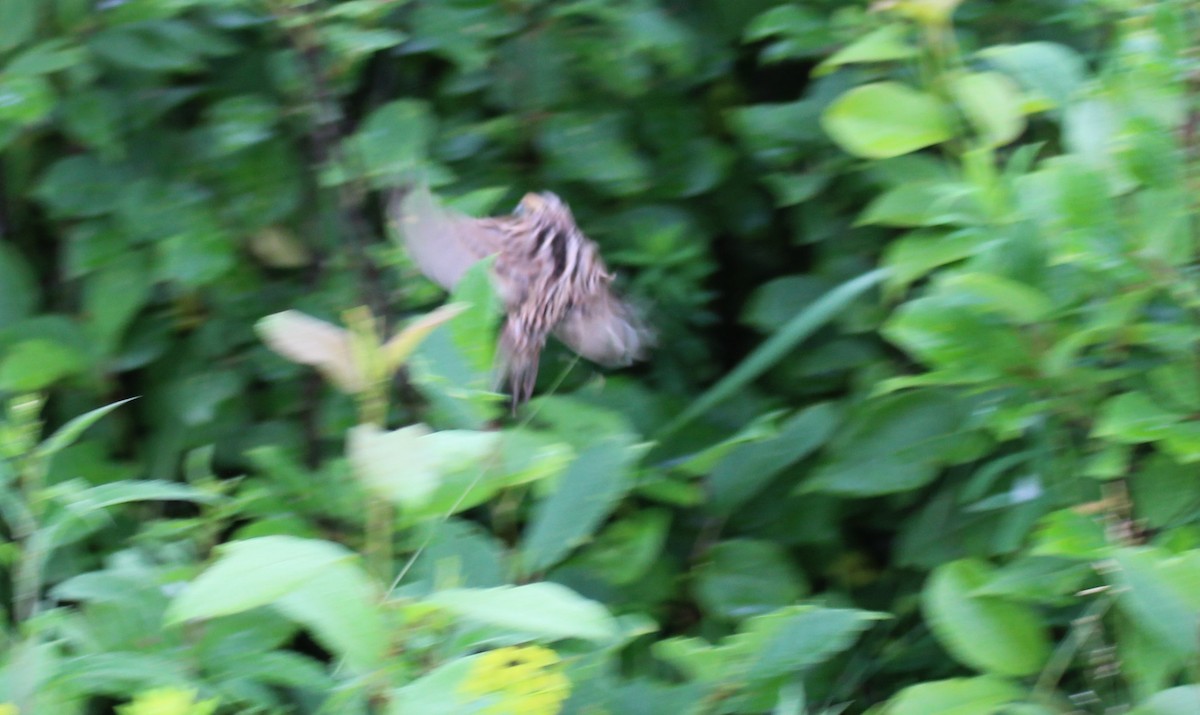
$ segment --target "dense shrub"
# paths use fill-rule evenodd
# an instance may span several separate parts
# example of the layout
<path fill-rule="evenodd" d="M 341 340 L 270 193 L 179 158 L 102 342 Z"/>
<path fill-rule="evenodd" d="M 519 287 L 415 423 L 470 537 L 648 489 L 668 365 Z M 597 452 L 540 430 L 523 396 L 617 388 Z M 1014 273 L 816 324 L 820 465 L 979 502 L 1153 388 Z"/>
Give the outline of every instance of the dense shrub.
<path fill-rule="evenodd" d="M 786 2 L 771 0 L 115 0 L 0 1 L 0 318 L 0 515 L 4 521 L 0 713 L 644 713 L 1196 713 L 1200 636 L 1200 296 L 1196 275 L 1200 178 L 1200 11 L 1187 0 Z M 384 213 L 388 192 L 422 181 L 471 214 L 504 213 L 528 189 L 561 194 L 656 328 L 660 347 L 645 365 L 608 375 L 553 346 L 544 357 L 537 398 L 512 417 L 491 384 L 499 310 L 482 264 L 447 298 L 413 268 Z"/>

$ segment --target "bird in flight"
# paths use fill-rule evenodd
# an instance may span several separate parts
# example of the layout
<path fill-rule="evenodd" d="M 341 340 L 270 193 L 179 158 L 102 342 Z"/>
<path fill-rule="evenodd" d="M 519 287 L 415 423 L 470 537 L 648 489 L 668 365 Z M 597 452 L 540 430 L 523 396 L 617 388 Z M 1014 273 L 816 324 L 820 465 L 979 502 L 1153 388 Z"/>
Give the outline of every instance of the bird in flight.
<path fill-rule="evenodd" d="M 553 334 L 580 356 L 608 367 L 626 366 L 644 357 L 654 338 L 631 306 L 612 291 L 613 277 L 599 255 L 598 246 L 581 232 L 567 204 L 551 192 L 527 193 L 511 215 L 477 219 L 442 206 L 424 186 L 392 195 L 388 211 L 417 267 L 434 282 L 451 291 L 472 263 L 495 254 L 491 278 L 507 315 L 499 340 L 500 375 L 510 386 L 513 410 L 531 397 L 538 372 L 539 357 L 548 335 Z"/>

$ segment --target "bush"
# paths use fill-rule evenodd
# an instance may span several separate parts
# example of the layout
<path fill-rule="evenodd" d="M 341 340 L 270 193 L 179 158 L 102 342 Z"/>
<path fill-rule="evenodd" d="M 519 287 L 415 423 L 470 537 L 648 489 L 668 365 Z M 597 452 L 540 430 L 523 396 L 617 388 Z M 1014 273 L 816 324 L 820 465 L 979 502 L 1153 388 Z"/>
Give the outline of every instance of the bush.
<path fill-rule="evenodd" d="M 1200 434 L 1199 293 L 1196 288 L 1200 13 L 1188 2 L 831 2 L 619 0 L 150 1 L 5 0 L 0 5 L 0 293 L 0 387 L 7 405 L 0 431 L 5 625 L 0 663 L 0 713 L 410 713 L 1193 713 L 1200 623 Z M 561 194 L 656 327 L 660 347 L 646 365 L 607 376 L 553 346 L 544 357 L 537 398 L 510 419 L 491 382 L 500 312 L 481 264 L 445 299 L 389 236 L 387 193 L 425 181 L 463 211 L 502 214 L 527 189 Z"/>

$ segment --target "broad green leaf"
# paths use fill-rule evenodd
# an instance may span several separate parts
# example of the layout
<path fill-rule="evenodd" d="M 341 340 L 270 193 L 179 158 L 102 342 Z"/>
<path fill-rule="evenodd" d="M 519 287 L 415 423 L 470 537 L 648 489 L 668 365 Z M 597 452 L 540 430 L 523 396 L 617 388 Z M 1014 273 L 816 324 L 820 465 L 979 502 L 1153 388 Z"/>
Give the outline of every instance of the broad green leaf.
<path fill-rule="evenodd" d="M 644 189 L 650 178 L 650 167 L 635 149 L 627 136 L 628 130 L 624 116 L 616 112 L 593 113 L 573 112 L 560 112 L 553 114 L 540 125 L 537 142 L 547 158 L 547 175 L 561 181 L 578 181 L 590 184 L 610 195 L 621 196 L 630 195 Z"/>
<path fill-rule="evenodd" d="M 34 192 L 38 199 L 49 207 L 52 213 L 62 217 L 75 218 L 101 215 L 115 208 L 124 189 L 122 170 L 103 164 L 93 156 L 85 154 L 72 156 L 58 160 L 46 170 Z"/>
<path fill-rule="evenodd" d="M 555 564 L 591 536 L 633 485 L 632 465 L 638 454 L 625 436 L 615 434 L 604 437 L 579 453 L 559 478 L 554 492 L 537 503 L 533 510 L 521 548 L 525 573 L 540 572 Z"/>
<path fill-rule="evenodd" d="M 149 298 L 152 286 L 143 253 L 136 253 L 115 262 L 88 276 L 84 284 L 83 305 L 89 320 L 87 326 L 89 333 L 99 346 L 99 353 L 110 355 L 120 347 L 121 339 L 125 330 Z"/>
<path fill-rule="evenodd" d="M 0 301 L 0 330 L 8 328 L 30 316 L 37 304 L 39 293 L 36 283 L 36 278 L 31 268 L 21 253 L 16 247 L 6 242 L 0 244 L 0 295 L 4 295 L 5 299 Z"/>
<path fill-rule="evenodd" d="M 821 118 L 822 126 L 835 142 L 849 153 L 862 157 L 879 159 L 900 156 L 953 138 L 953 129 L 947 108 L 935 97 L 895 82 L 879 82 L 858 87 L 841 96 L 826 109 Z"/>
<path fill-rule="evenodd" d="M 743 42 L 753 42 L 768 39 L 773 39 L 760 51 L 759 60 L 765 64 L 820 56 L 825 52 L 828 31 L 825 18 L 817 10 L 796 5 L 787 4 L 773 7 L 754 18 L 743 33 Z"/>
<path fill-rule="evenodd" d="M 717 442 L 694 454 L 688 456 L 672 464 L 673 469 L 690 476 L 699 476 L 709 472 L 734 449 L 741 445 L 758 443 L 776 436 L 778 432 L 778 420 L 781 415 L 777 412 L 769 412 L 758 417 L 727 438 Z"/>
<path fill-rule="evenodd" d="M 331 652 L 343 658 L 350 667 L 362 671 L 368 671 L 382 664 L 388 648 L 388 633 L 379 606 L 379 591 L 363 570 L 354 562 L 342 561 L 328 565 L 319 577 L 308 581 L 280 598 L 275 605 L 287 616 L 311 630 L 315 638 Z"/>
<path fill-rule="evenodd" d="M 966 412 L 966 405 L 946 393 L 924 390 L 889 396 L 866 404 L 848 420 L 829 446 L 828 458 L 802 487 L 803 491 L 816 491 L 855 496 L 876 495 L 913 489 L 931 481 L 942 465 L 950 461 L 963 438 L 960 431 Z"/>
<path fill-rule="evenodd" d="M 803 672 L 851 646 L 858 635 L 886 615 L 867 611 L 815 607 L 810 605 L 794 605 L 746 620 L 738 631 L 714 646 L 698 638 L 675 638 L 659 641 L 652 646 L 655 654 L 678 668 L 692 679 L 715 684 L 727 683 L 741 685 L 747 681 L 765 680 Z"/>
<path fill-rule="evenodd" d="M 82 49 L 66 38 L 55 38 L 40 43 L 31 47 L 12 58 L 5 67 L 5 73 L 13 75 L 37 75 L 53 73 L 72 67 L 87 59 Z"/>
<path fill-rule="evenodd" d="M 718 543 L 707 554 L 705 563 L 696 571 L 695 591 L 697 600 L 708 613 L 728 620 L 738 620 L 767 613 L 792 604 L 808 591 L 808 584 L 799 572 L 794 569 L 783 549 L 771 542 L 742 539 L 735 539 Z"/>
<path fill-rule="evenodd" d="M 1002 707 L 1025 697 L 1025 689 L 1010 681 L 990 676 L 981 676 L 972 678 L 958 678 L 922 683 L 905 688 L 890 700 L 886 708 L 887 715 L 985 715 L 989 713 L 1009 712 Z"/>
<path fill-rule="evenodd" d="M 895 187 L 875 198 L 863 212 L 857 223 L 863 225 L 875 225 L 911 227 L 949 225 L 971 226 L 983 223 L 984 219 L 975 188 L 963 181 L 912 181 Z"/>
<path fill-rule="evenodd" d="M 1106 401 L 1102 407 L 1093 431 L 1093 436 L 1106 438 L 1125 443 L 1137 443 L 1161 440 L 1168 436 L 1170 428 L 1183 419 L 1184 415 L 1166 409 L 1144 392 L 1137 391 L 1124 393 Z"/>
<path fill-rule="evenodd" d="M 1137 518 L 1144 521 L 1150 528 L 1165 529 L 1185 523 L 1195 514 L 1200 512 L 1200 480 L 1193 478 L 1193 468 L 1162 455 L 1155 455 L 1142 461 L 1136 473 L 1128 481 L 1132 501 Z M 1122 477 L 1131 472 L 1127 468 L 1119 473 Z"/>
<path fill-rule="evenodd" d="M 1072 49 L 1062 44 L 1047 42 L 1031 42 L 1021 44 L 989 46 L 980 53 L 985 60 L 1013 77 L 1027 89 L 1039 95 L 1056 107 L 1064 107 L 1069 104 L 1086 79 L 1086 66 L 1084 60 Z"/>
<path fill-rule="evenodd" d="M 477 469 L 458 469 L 446 472 L 427 502 L 420 506 L 409 505 L 399 516 L 405 524 L 418 524 L 433 517 L 443 518 L 448 514 L 459 513 L 485 502 L 502 489 L 556 476 L 570 463 L 574 455 L 569 446 L 547 435 L 517 430 L 495 433 L 500 436 L 499 453 L 495 459 L 489 459 Z M 455 437 L 451 438 L 444 443 L 452 446 Z"/>
<path fill-rule="evenodd" d="M 354 561 L 358 557 L 340 545 L 331 542 L 284 536 L 266 536 L 247 540 L 231 542 L 220 547 L 217 561 L 190 583 L 171 605 L 167 615 L 167 623 L 179 623 L 186 620 L 205 619 L 236 613 L 271 604 L 317 580 L 327 578 L 339 572 L 338 565 Z"/>
<path fill-rule="evenodd" d="M 820 105 L 811 99 L 787 103 L 761 104 L 729 110 L 725 120 L 739 140 L 756 159 L 770 166 L 788 166 L 802 154 L 803 144 L 819 142 L 822 138 L 819 122 Z"/>
<path fill-rule="evenodd" d="M 208 126 L 206 134 L 212 141 L 210 150 L 216 155 L 233 153 L 271 138 L 275 131 L 274 126 L 280 117 L 280 109 L 261 96 L 248 94 L 226 98 L 210 106 L 206 117 Z"/>
<path fill-rule="evenodd" d="M 580 554 L 579 563 L 611 583 L 618 585 L 631 584 L 642 578 L 654 565 L 661 556 L 671 523 L 670 512 L 658 509 L 644 509 L 614 523 L 598 536 L 595 542 Z"/>
<path fill-rule="evenodd" d="M 918 55 L 918 50 L 909 40 L 909 28 L 903 24 L 897 23 L 883 26 L 856 40 L 824 60 L 813 71 L 814 76 L 820 76 L 829 73 L 843 65 L 882 62 L 907 59 Z"/>
<path fill-rule="evenodd" d="M 1200 566 L 1197 559 L 1184 556 L 1171 557 L 1163 552 L 1146 548 L 1139 549 L 1125 548 L 1117 551 L 1115 557 L 1118 568 L 1114 574 L 1119 587 L 1117 604 L 1130 618 L 1137 629 L 1148 636 L 1180 663 L 1187 659 L 1194 659 L 1200 647 L 1196 637 L 1200 624 Z"/>
<path fill-rule="evenodd" d="M 937 640 L 958 660 L 964 664 L 983 671 L 1000 675 L 1023 676 L 1037 673 L 1050 655 L 1050 640 L 1039 615 L 1031 608 L 1001 599 L 973 595 L 992 579 L 993 569 L 982 560 L 966 559 L 939 566 L 929 578 L 922 592 L 922 610 Z"/>
<path fill-rule="evenodd" d="M 956 299 L 968 302 L 978 309 L 995 314 L 1017 323 L 1033 323 L 1048 318 L 1053 306 L 1048 296 L 1030 285 L 989 273 L 972 272 L 968 273 L 958 273 L 945 279 L 939 288 L 955 295 Z"/>
<path fill-rule="evenodd" d="M 185 42 L 181 42 L 180 29 L 186 33 L 196 31 L 186 23 L 174 21 L 154 22 L 120 25 L 102 30 L 91 37 L 89 43 L 90 48 L 101 57 L 119 66 L 145 71 L 164 72 L 193 70 L 202 66 L 199 48 L 191 47 Z"/>
<path fill-rule="evenodd" d="M 41 0 L 4 0 L 0 5 L 0 53 L 6 52 L 26 42 L 34 36 L 42 4 Z"/>
<path fill-rule="evenodd" d="M 882 331 L 885 337 L 925 364 L 938 370 L 934 375 L 947 384 L 982 382 L 997 378 L 1018 367 L 1030 364 L 1032 360 L 1028 344 L 1018 332 L 1005 325 L 995 316 L 990 316 L 971 306 L 960 296 L 951 291 L 939 292 L 907 302 L 890 317 Z"/>
<path fill-rule="evenodd" d="M 885 250 L 884 264 L 891 270 L 891 277 L 888 282 L 887 291 L 891 296 L 898 296 L 911 284 L 939 267 L 968 258 L 979 251 L 986 240 L 986 234 L 976 229 L 964 229 L 947 233 L 928 231 L 914 231 L 890 242 Z"/>
<path fill-rule="evenodd" d="M 471 655 L 450 660 L 409 683 L 392 691 L 387 715 L 409 715 L 414 712 L 426 715 L 484 715 L 495 707 L 493 702 L 474 698 L 462 685 L 472 677 L 479 655 Z"/>
<path fill-rule="evenodd" d="M 748 356 L 735 368 L 693 402 L 656 436 L 660 439 L 674 433 L 745 387 L 781 359 L 798 344 L 821 327 L 854 300 L 888 276 L 887 269 L 877 269 L 840 285 L 806 307 Z"/>
<path fill-rule="evenodd" d="M 426 426 L 418 424 L 392 431 L 383 431 L 372 425 L 363 424 L 352 427 L 348 434 L 347 453 L 357 475 L 374 495 L 405 507 L 423 507 L 439 487 L 446 474 L 478 463 L 497 448 L 501 435 L 496 432 L 482 432 L 459 430 L 432 432 Z"/>
<path fill-rule="evenodd" d="M 0 389 L 18 392 L 25 392 L 41 390 L 66 377 L 78 374 L 87 368 L 86 358 L 71 348 L 56 341 L 36 338 L 21 341 L 10 348 L 0 359 Z"/>
<path fill-rule="evenodd" d="M 841 421 L 840 410 L 833 403 L 819 403 L 798 412 L 782 423 L 776 435 L 762 442 L 738 446 L 711 471 L 707 481 L 710 508 L 727 514 L 752 497 L 782 471 L 812 453 L 825 444 Z"/>
<path fill-rule="evenodd" d="M 1108 541 L 1103 527 L 1094 519 L 1069 509 L 1054 511 L 1041 520 L 1031 554 L 1037 556 L 1056 556 L 1084 560 L 1103 558 L 1107 554 Z"/>
<path fill-rule="evenodd" d="M 425 600 L 460 616 L 476 622 L 510 630 L 522 634 L 553 639 L 580 638 L 599 643 L 610 643 L 616 640 L 619 634 L 618 624 L 602 604 L 585 598 L 557 583 L 540 582 L 517 586 L 508 586 L 486 589 L 453 589 L 436 592 Z"/>
<path fill-rule="evenodd" d="M 404 99 L 391 102 L 373 111 L 364 121 L 361 127 L 351 139 L 353 150 L 367 175 L 371 177 L 381 177 L 393 181 L 398 177 L 414 175 L 422 169 L 425 163 L 429 144 L 436 129 L 436 122 L 427 103 L 415 100 Z"/>
<path fill-rule="evenodd" d="M 52 86 L 43 77 L 33 76 L 12 75 L 0 77 L 0 128 L 7 124 L 16 127 L 21 127 L 33 124 L 46 117 L 53 108 L 57 100 Z"/>
<path fill-rule="evenodd" d="M 767 334 L 774 333 L 795 318 L 797 307 L 813 303 L 830 290 L 831 282 L 820 276 L 805 274 L 775 278 L 758 286 L 747 302 L 740 317 L 741 322 Z"/>
<path fill-rule="evenodd" d="M 1200 706 L 1200 685 L 1185 685 L 1167 689 L 1155 694 L 1132 710 L 1129 715 L 1193 715 Z"/>
<path fill-rule="evenodd" d="M 1005 75 L 995 72 L 972 72 L 955 77 L 951 84 L 953 94 L 958 105 L 987 147 L 998 147 L 1010 143 L 1022 133 L 1025 123 L 1019 88 Z"/>

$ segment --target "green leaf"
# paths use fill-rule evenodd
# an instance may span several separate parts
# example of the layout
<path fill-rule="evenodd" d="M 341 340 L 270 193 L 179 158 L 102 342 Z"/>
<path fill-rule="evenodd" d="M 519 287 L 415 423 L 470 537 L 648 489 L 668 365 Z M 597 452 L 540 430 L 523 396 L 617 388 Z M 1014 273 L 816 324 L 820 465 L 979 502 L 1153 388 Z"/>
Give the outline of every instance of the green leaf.
<path fill-rule="evenodd" d="M 898 23 L 883 26 L 856 40 L 824 60 L 813 71 L 814 77 L 827 74 L 844 65 L 893 61 L 911 58 L 918 54 L 918 50 L 909 40 L 909 28 L 903 24 Z"/>
<path fill-rule="evenodd" d="M 868 403 L 852 416 L 830 445 L 828 458 L 802 487 L 803 491 L 816 491 L 855 496 L 877 495 L 917 488 L 931 481 L 942 465 L 950 461 L 963 437 L 961 430 L 967 406 L 947 393 L 925 390 L 890 396 Z"/>
<path fill-rule="evenodd" d="M 875 198 L 863 212 L 857 222 L 861 225 L 878 225 L 908 227 L 950 225 L 977 225 L 983 223 L 984 219 L 975 188 L 961 181 L 912 181 L 895 187 Z"/>
<path fill-rule="evenodd" d="M 1093 436 L 1111 439 L 1123 443 L 1136 443 L 1157 441 L 1167 437 L 1171 427 L 1183 419 L 1183 415 L 1166 409 L 1150 396 L 1142 391 L 1124 393 L 1106 401 L 1103 405 L 1093 431 Z"/>
<path fill-rule="evenodd" d="M 555 583 L 542 582 L 518 586 L 507 586 L 485 589 L 454 589 L 438 591 L 425 600 L 460 616 L 476 622 L 513 631 L 521 634 L 552 639 L 579 638 L 599 643 L 610 643 L 616 640 L 620 632 L 619 626 L 603 605 L 583 597 L 563 586 Z"/>
<path fill-rule="evenodd" d="M 1172 557 L 1158 550 L 1147 548 L 1124 548 L 1116 551 L 1114 557 L 1119 568 L 1115 572 L 1115 579 L 1120 588 L 1117 593 L 1119 607 L 1133 622 L 1135 626 L 1180 664 L 1195 657 L 1200 650 L 1196 637 L 1200 624 L 1200 564 L 1194 550 L 1183 556 Z"/>
<path fill-rule="evenodd" d="M 56 38 L 39 43 L 22 52 L 9 61 L 4 70 L 6 74 L 17 75 L 40 75 L 61 71 L 75 66 L 86 59 L 83 49 L 73 44 L 71 40 L 66 38 Z"/>
<path fill-rule="evenodd" d="M 1186 685 L 1171 688 L 1158 692 L 1129 712 L 1129 715 L 1192 715 L 1200 705 L 1200 685 Z"/>
<path fill-rule="evenodd" d="M 995 72 L 972 72 L 955 77 L 952 81 L 951 88 L 957 104 L 970 121 L 976 132 L 986 146 L 997 147 L 1010 143 L 1024 131 L 1025 123 L 1019 88 L 1005 75 Z"/>
<path fill-rule="evenodd" d="M 428 427 L 418 424 L 388 432 L 371 425 L 361 424 L 348 431 L 348 457 L 356 473 L 368 489 L 377 496 L 405 507 L 422 507 L 437 490 L 446 474 L 478 463 L 498 447 L 500 433 L 457 430 L 431 432 Z"/>
<path fill-rule="evenodd" d="M 834 141 L 846 151 L 860 157 L 880 159 L 900 156 L 951 139 L 954 134 L 947 108 L 935 97 L 895 82 L 879 82 L 858 87 L 842 95 L 826 109 L 821 118 L 821 125 Z"/>
<path fill-rule="evenodd" d="M 695 589 L 697 600 L 708 613 L 728 620 L 738 620 L 766 613 L 792 604 L 808 591 L 808 584 L 792 566 L 785 551 L 772 542 L 737 539 L 722 542 L 710 550 L 704 563 L 697 572 Z"/>
<path fill-rule="evenodd" d="M 954 294 L 956 299 L 970 303 L 979 310 L 993 313 L 1016 323 L 1033 323 L 1047 318 L 1054 307 L 1048 296 L 1030 285 L 989 273 L 972 272 L 955 274 L 946 278 L 939 288 Z"/>
<path fill-rule="evenodd" d="M 216 155 L 233 153 L 271 138 L 274 134 L 274 125 L 279 118 L 280 108 L 259 95 L 240 95 L 226 98 L 210 106 L 206 117 L 208 124 L 206 136 L 211 139 L 211 151 Z"/>
<path fill-rule="evenodd" d="M 591 536 L 633 485 L 631 468 L 638 454 L 627 437 L 618 434 L 606 436 L 580 452 L 559 479 L 555 491 L 535 505 L 521 548 L 525 573 L 539 572 L 555 564 Z"/>
<path fill-rule="evenodd" d="M 921 683 L 903 689 L 889 701 L 885 711 L 890 715 L 977 715 L 1000 712 L 1002 706 L 1025 697 L 1024 689 L 1009 681 L 989 676 L 958 678 Z"/>
<path fill-rule="evenodd" d="M 781 425 L 776 435 L 762 442 L 738 446 L 711 471 L 707 481 L 710 507 L 718 512 L 729 513 L 752 497 L 782 471 L 824 445 L 841 421 L 841 413 L 832 403 L 818 403 L 796 413 Z"/>
<path fill-rule="evenodd" d="M 57 100 L 52 87 L 44 78 L 36 76 L 0 75 L 0 129 L 6 124 L 18 127 L 23 127 L 36 123 L 48 115 L 53 108 Z"/>
<path fill-rule="evenodd" d="M 356 555 L 336 543 L 286 536 L 266 536 L 228 543 L 220 548 L 220 555 L 216 562 L 188 585 L 169 607 L 166 622 L 173 624 L 188 620 L 205 619 L 241 612 L 273 603 L 320 579 L 328 578 L 338 573 L 337 565 L 357 560 Z"/>
<path fill-rule="evenodd" d="M 379 607 L 379 592 L 375 585 L 355 562 L 343 561 L 325 566 L 318 578 L 311 579 L 279 598 L 275 606 L 290 618 L 309 629 L 317 641 L 333 653 L 345 659 L 346 664 L 358 671 L 367 672 L 383 664 L 389 644 L 388 632 Z"/>
<path fill-rule="evenodd" d="M 668 534 L 671 521 L 670 513 L 660 509 L 645 509 L 613 523 L 579 556 L 579 561 L 585 568 L 596 573 L 610 583 L 618 585 L 632 584 L 645 576 L 662 555 L 663 547 Z"/>
<path fill-rule="evenodd" d="M 478 655 L 454 658 L 399 688 L 392 691 L 387 715 L 409 715 L 416 712 L 425 715 L 484 715 L 494 708 L 494 703 L 484 699 L 474 698 L 463 689 L 463 684 L 473 677 Z"/>
<path fill-rule="evenodd" d="M 1006 73 L 1011 75 L 1027 89 L 1032 91 L 1056 107 L 1064 107 L 1069 104 L 1086 79 L 1086 66 L 1084 60 L 1072 49 L 1064 45 L 1050 42 L 1031 42 L 1012 45 L 993 45 L 979 53 L 987 61 Z"/>
<path fill-rule="evenodd" d="M 653 645 L 654 654 L 669 662 L 691 678 L 713 684 L 743 684 L 747 681 L 759 681 L 802 672 L 852 645 L 859 634 L 887 615 L 867 611 L 823 608 L 807 605 L 787 606 L 745 621 L 737 634 L 727 637 L 714 647 L 698 638 L 676 638 L 659 641 Z"/>
<path fill-rule="evenodd" d="M 887 285 L 887 294 L 892 297 L 898 296 L 914 282 L 938 268 L 970 257 L 978 252 L 987 240 L 987 234 L 976 229 L 965 229 L 946 233 L 927 231 L 914 231 L 888 243 L 883 261 L 892 273 Z"/>
<path fill-rule="evenodd" d="M 42 5 L 41 0 L 4 0 L 0 5 L 0 53 L 8 51 L 24 43 L 33 37 L 37 26 L 39 11 Z"/>
<path fill-rule="evenodd" d="M 897 310 L 882 328 L 883 335 L 917 359 L 937 369 L 940 377 L 946 384 L 980 382 L 997 378 L 1013 370 L 1029 365 L 1032 361 L 1028 345 L 1017 332 L 1004 325 L 994 316 L 989 316 L 965 303 L 959 295 L 948 290 L 910 301 Z"/>
<path fill-rule="evenodd" d="M 1000 599 L 973 595 L 992 579 L 993 570 L 987 563 L 977 559 L 964 559 L 940 566 L 931 575 L 922 592 L 922 610 L 936 638 L 957 660 L 973 668 L 1001 675 L 1022 676 L 1034 674 L 1043 666 L 1050 653 L 1049 637 L 1037 612 L 1030 608 Z"/>
<path fill-rule="evenodd" d="M 785 325 L 744 359 L 741 363 L 693 402 L 656 436 L 660 440 L 678 430 L 744 388 L 786 355 L 798 344 L 818 329 L 859 296 L 886 278 L 889 272 L 885 269 L 877 269 L 840 285 L 800 311 Z"/>
<path fill-rule="evenodd" d="M 43 175 L 34 192 L 35 196 L 55 214 L 61 217 L 74 218 L 97 216 L 108 212 L 115 208 L 126 187 L 123 182 L 122 171 L 106 166 L 91 155 L 83 154 L 61 159 L 53 164 Z"/>
<path fill-rule="evenodd" d="M 151 288 L 150 274 L 142 253 L 132 253 L 88 276 L 84 284 L 83 297 L 84 310 L 89 319 L 87 326 L 89 334 L 98 344 L 98 353 L 111 356 L 119 347 L 124 332 L 150 296 Z"/>
<path fill-rule="evenodd" d="M 81 373 L 87 366 L 86 358 L 75 350 L 56 341 L 38 338 L 20 341 L 8 350 L 0 363 L 0 389 L 25 392 L 43 389 L 64 378 Z"/>
<path fill-rule="evenodd" d="M 574 112 L 561 112 L 553 114 L 541 124 L 537 142 L 546 157 L 548 175 L 557 181 L 578 181 L 590 184 L 610 195 L 625 196 L 643 190 L 650 179 L 650 167 L 634 149 L 627 137 L 625 117 L 617 112 L 592 113 Z"/>
<path fill-rule="evenodd" d="M 772 166 L 788 166 L 801 155 L 804 143 L 815 143 L 822 139 L 819 121 L 820 105 L 811 99 L 787 103 L 761 104 L 729 110 L 726 115 L 726 120 L 733 132 L 757 160 Z"/>
<path fill-rule="evenodd" d="M 1108 541 L 1104 529 L 1096 520 L 1073 510 L 1066 509 L 1053 512 L 1042 519 L 1031 554 L 1039 556 L 1059 556 L 1076 559 L 1100 559 L 1107 553 Z"/>
<path fill-rule="evenodd" d="M 374 110 L 364 121 L 361 127 L 350 140 L 352 149 L 357 155 L 357 159 L 369 177 L 384 177 L 393 181 L 398 177 L 416 176 L 424 168 L 430 142 L 436 129 L 436 120 L 426 102 L 405 99 L 393 101 Z"/>
<path fill-rule="evenodd" d="M 8 242 L 0 243 L 0 294 L 6 297 L 0 301 L 0 330 L 6 329 L 30 316 L 36 307 L 39 294 L 35 275 L 20 251 Z"/>
<path fill-rule="evenodd" d="M 88 45 L 97 55 L 119 66 L 140 70 L 159 72 L 194 70 L 200 67 L 199 54 L 185 44 L 179 42 L 175 32 L 170 30 L 167 22 L 149 22 L 110 27 L 92 36 Z"/>

